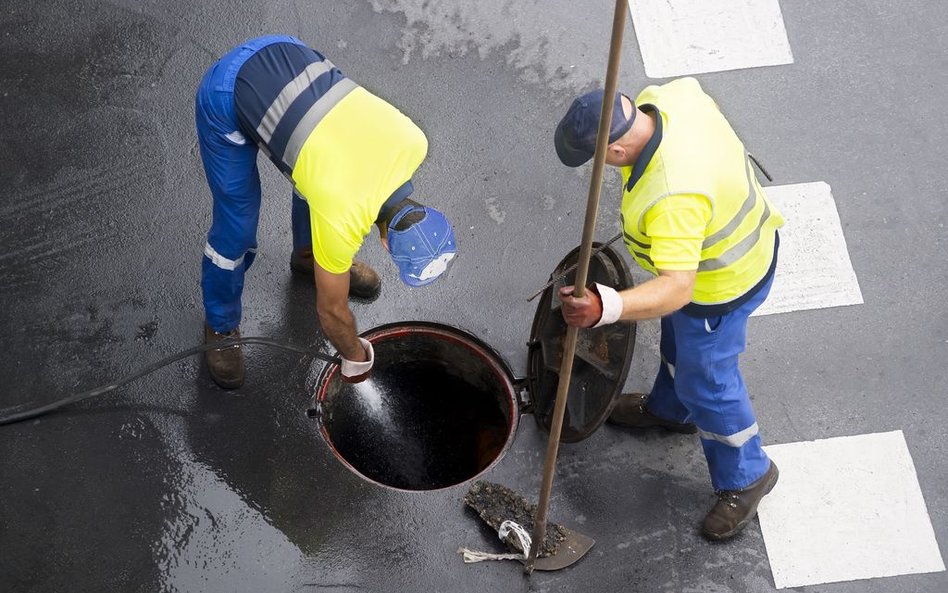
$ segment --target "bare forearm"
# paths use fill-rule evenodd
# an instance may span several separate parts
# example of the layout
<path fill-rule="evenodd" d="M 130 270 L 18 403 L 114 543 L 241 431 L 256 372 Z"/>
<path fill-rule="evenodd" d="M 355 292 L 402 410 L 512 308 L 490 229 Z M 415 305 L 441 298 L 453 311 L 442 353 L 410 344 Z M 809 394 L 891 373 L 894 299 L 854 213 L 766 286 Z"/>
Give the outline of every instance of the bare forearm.
<path fill-rule="evenodd" d="M 348 307 L 344 306 L 334 309 L 321 310 L 317 307 L 318 316 L 323 330 L 332 344 L 340 353 L 346 359 L 359 362 L 365 360 L 366 354 L 358 339 L 354 317 Z"/>
<path fill-rule="evenodd" d="M 691 300 L 693 285 L 673 276 L 660 275 L 645 282 L 633 288 L 618 292 L 623 302 L 622 313 L 619 319 L 637 321 L 658 318 L 674 312 L 686 305 Z"/>

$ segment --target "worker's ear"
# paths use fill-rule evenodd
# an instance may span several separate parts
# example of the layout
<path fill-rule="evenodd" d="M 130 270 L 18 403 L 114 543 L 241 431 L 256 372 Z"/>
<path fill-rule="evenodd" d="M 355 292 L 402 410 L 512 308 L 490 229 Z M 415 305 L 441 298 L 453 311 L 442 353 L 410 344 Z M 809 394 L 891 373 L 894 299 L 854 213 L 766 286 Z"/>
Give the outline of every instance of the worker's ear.
<path fill-rule="evenodd" d="M 626 162 L 627 153 L 626 149 L 618 143 L 614 143 L 607 146 L 607 162 L 612 165 Z"/>

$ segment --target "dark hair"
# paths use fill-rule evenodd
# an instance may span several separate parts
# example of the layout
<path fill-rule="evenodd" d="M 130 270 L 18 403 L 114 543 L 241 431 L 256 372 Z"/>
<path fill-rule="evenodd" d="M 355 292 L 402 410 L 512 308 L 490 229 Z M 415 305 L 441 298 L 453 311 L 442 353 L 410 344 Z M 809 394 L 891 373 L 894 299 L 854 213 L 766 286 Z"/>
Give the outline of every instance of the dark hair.
<path fill-rule="evenodd" d="M 422 210 L 413 210 L 402 217 L 392 229 L 396 231 L 404 231 L 425 218 L 425 212 Z M 384 228 L 388 229 L 391 221 L 397 213 L 401 212 L 406 206 L 420 207 L 421 205 L 410 199 L 406 198 L 398 203 L 395 207 L 390 210 L 382 221 Z"/>
<path fill-rule="evenodd" d="M 403 216 L 393 228 L 396 231 L 403 231 L 424 219 L 426 215 L 423 210 L 415 210 Z"/>

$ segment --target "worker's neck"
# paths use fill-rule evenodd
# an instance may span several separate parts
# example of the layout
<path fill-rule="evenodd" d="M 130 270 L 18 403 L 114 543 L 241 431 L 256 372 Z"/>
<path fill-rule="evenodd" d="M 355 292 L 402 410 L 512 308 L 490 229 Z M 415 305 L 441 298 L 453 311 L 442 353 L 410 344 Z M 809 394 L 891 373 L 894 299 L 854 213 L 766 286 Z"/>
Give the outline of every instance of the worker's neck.
<path fill-rule="evenodd" d="M 628 159 L 624 166 L 632 166 L 636 161 L 655 132 L 656 126 L 654 111 L 646 113 L 639 110 L 632 127 L 627 134 L 624 144 L 628 155 Z"/>

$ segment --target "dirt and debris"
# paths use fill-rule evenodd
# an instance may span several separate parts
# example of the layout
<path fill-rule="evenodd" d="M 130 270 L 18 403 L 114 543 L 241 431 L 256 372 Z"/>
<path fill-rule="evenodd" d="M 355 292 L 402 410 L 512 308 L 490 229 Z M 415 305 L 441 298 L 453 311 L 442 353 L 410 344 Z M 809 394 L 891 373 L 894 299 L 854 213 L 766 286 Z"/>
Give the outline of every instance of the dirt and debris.
<path fill-rule="evenodd" d="M 500 525 L 507 520 L 515 521 L 532 534 L 534 517 L 536 513 L 536 506 L 518 493 L 502 485 L 486 481 L 475 481 L 464 498 L 464 504 L 474 510 L 494 531 L 499 531 Z M 537 557 L 551 557 L 566 538 L 566 532 L 558 524 L 548 523 L 545 537 Z M 511 533 L 503 540 L 512 551 L 525 552 L 515 534 Z"/>

